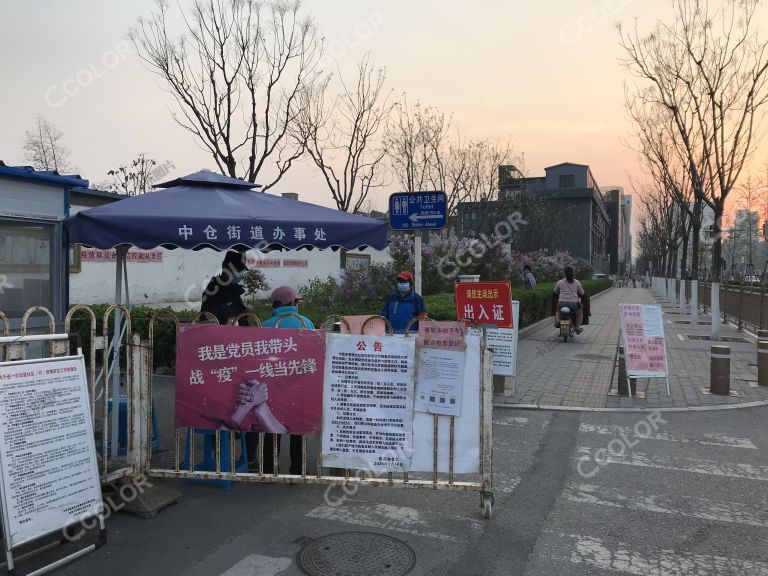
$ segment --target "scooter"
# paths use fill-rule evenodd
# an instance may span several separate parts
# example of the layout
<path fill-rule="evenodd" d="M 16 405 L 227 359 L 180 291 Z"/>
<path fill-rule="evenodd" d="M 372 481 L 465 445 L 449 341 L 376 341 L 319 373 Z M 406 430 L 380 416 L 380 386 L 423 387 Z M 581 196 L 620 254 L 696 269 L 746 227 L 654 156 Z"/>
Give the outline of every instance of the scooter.
<path fill-rule="evenodd" d="M 564 342 L 567 342 L 569 337 L 573 338 L 575 331 L 575 327 L 572 318 L 572 312 L 569 306 L 564 306 L 560 308 L 560 322 L 559 320 L 560 335 L 563 339 Z"/>

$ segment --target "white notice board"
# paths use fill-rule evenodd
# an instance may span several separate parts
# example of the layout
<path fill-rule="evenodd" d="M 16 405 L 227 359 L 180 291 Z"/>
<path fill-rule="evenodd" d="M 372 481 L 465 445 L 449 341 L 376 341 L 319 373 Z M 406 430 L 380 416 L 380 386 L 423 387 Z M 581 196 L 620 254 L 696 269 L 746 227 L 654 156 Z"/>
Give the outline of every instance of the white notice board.
<path fill-rule="evenodd" d="M 480 336 L 467 332 L 464 337 L 466 345 L 464 368 L 464 377 L 462 385 L 461 415 L 454 418 L 454 462 L 453 471 L 457 474 L 477 474 L 480 470 L 480 370 L 481 366 L 480 355 Z M 434 415 L 415 411 L 413 421 L 413 455 L 410 471 L 417 472 L 432 472 L 434 456 Z M 448 474 L 450 457 L 450 417 L 438 416 L 438 472 Z"/>
<path fill-rule="evenodd" d="M 323 392 L 323 423 L 322 454 L 323 466 L 366 470 L 373 474 L 384 472 L 405 471 L 409 470 L 413 439 L 412 435 L 414 391 L 415 338 L 340 334 L 330 333 L 326 335 L 326 353 Z"/>
<path fill-rule="evenodd" d="M 513 324 L 513 328 L 501 328 L 485 326 L 486 342 L 486 346 L 493 351 L 493 375 L 500 376 L 516 376 L 517 354 L 519 334 L 519 301 L 512 300 L 512 304 Z M 479 335 L 479 330 L 470 328 L 469 331 Z"/>
<path fill-rule="evenodd" d="M 0 363 L 0 497 L 2 501 L 3 527 L 7 545 L 11 548 L 61 529 L 82 519 L 97 515 L 102 511 L 102 500 L 83 356 Z"/>

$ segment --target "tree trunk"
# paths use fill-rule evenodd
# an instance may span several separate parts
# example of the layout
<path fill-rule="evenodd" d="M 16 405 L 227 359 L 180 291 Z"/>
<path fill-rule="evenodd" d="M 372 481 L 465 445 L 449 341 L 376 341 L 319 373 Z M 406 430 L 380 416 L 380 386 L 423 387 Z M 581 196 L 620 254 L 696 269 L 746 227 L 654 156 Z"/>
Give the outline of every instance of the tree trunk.
<path fill-rule="evenodd" d="M 722 267 L 721 263 L 722 251 L 722 241 L 721 226 L 724 209 L 722 203 L 715 204 L 714 214 L 713 233 L 714 237 L 712 253 L 712 276 L 713 282 L 721 282 L 722 276 Z"/>
<path fill-rule="evenodd" d="M 694 204 L 693 223 L 693 234 L 691 272 L 692 279 L 698 279 L 699 275 L 699 259 L 700 239 L 701 225 L 702 203 L 701 199 L 697 199 Z"/>

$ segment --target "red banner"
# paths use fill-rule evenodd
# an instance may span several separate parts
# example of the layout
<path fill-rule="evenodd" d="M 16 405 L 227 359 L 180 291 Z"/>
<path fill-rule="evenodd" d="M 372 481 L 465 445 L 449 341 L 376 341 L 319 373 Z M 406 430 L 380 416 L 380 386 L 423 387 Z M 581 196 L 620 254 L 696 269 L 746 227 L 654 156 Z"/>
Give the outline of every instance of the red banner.
<path fill-rule="evenodd" d="M 500 328 L 512 328 L 513 323 L 511 287 L 509 282 L 502 281 L 500 282 L 471 282 L 454 284 L 457 320 L 470 319 L 474 320 L 480 324 L 492 324 Z"/>
<path fill-rule="evenodd" d="M 177 342 L 176 392 L 176 427 L 187 427 L 312 435 L 319 433 L 322 411 L 324 351 L 324 332 L 315 330 L 186 324 L 180 326 Z"/>
<path fill-rule="evenodd" d="M 132 263 L 163 263 L 163 252 L 160 250 L 142 250 L 131 248 L 126 255 L 126 261 Z M 80 257 L 82 262 L 116 262 L 117 257 L 114 249 L 105 250 L 92 248 L 81 248 Z"/>

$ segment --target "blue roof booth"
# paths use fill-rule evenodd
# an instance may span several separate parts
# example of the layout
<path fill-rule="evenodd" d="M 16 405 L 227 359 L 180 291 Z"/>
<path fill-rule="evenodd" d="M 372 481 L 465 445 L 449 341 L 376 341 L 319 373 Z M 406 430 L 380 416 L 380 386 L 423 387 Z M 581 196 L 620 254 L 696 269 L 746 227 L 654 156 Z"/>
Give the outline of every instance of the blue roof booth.
<path fill-rule="evenodd" d="M 88 181 L 76 175 L 61 175 L 52 171 L 38 171 L 26 166 L 7 166 L 0 160 L 0 309 L 9 319 L 12 332 L 18 331 L 21 316 L 32 306 L 43 306 L 51 311 L 59 326 L 62 322 L 68 306 L 68 277 L 70 262 L 63 222 L 69 215 L 71 205 L 96 206 L 119 198 L 117 194 L 88 190 Z M 48 320 L 43 314 L 34 314 L 27 323 L 29 329 L 48 327 Z"/>

